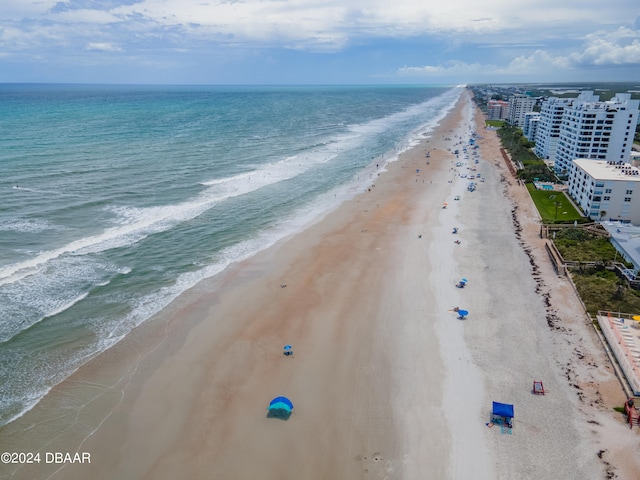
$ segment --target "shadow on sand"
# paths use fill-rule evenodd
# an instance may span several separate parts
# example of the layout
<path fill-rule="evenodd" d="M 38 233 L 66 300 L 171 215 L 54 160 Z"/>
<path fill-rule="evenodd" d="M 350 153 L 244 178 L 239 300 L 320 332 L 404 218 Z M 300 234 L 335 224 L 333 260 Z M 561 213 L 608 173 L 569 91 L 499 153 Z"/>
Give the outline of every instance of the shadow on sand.
<path fill-rule="evenodd" d="M 291 416 L 292 412 L 290 410 L 282 409 L 270 409 L 267 414 L 267 418 L 276 418 L 287 421 Z"/>

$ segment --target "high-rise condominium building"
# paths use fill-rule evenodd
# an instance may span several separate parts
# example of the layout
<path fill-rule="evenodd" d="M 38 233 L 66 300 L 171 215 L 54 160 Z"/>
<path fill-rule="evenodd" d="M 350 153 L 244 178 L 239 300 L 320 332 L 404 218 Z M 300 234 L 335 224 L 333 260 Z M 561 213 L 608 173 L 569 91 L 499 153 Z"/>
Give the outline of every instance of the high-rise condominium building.
<path fill-rule="evenodd" d="M 631 95 L 627 93 L 619 93 L 612 99 L 608 101 L 598 101 L 598 96 L 593 96 L 591 92 L 583 92 L 584 96 L 577 99 L 564 109 L 555 156 L 554 169 L 559 175 L 567 175 L 571 167 L 571 162 L 576 158 L 599 160 L 606 160 L 614 162 L 628 162 L 634 136 L 638 115 L 639 100 L 631 100 Z"/>

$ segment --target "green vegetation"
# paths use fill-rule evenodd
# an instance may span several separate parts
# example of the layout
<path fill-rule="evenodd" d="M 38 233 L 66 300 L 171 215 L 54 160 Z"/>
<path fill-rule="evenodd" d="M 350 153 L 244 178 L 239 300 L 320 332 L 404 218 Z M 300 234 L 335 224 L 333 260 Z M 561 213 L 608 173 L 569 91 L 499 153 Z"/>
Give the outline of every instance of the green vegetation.
<path fill-rule="evenodd" d="M 548 224 L 557 223 L 572 223 L 576 221 L 579 223 L 585 223 L 589 221 L 578 212 L 567 197 L 564 192 L 541 190 L 536 190 L 534 184 L 526 184 L 529 192 L 542 218 L 543 222 Z"/>
<path fill-rule="evenodd" d="M 589 314 L 594 315 L 600 310 L 620 311 L 627 313 L 640 312 L 640 292 L 629 288 L 626 281 L 618 277 L 615 272 L 605 267 L 613 262 L 623 262 L 628 268 L 633 266 L 622 259 L 608 239 L 593 234 L 579 228 L 567 228 L 556 232 L 554 243 L 566 262 L 599 262 L 595 265 L 587 267 L 583 266 L 572 269 L 572 278 Z"/>
<path fill-rule="evenodd" d="M 530 184 L 536 179 L 543 182 L 557 183 L 558 180 L 555 175 L 542 160 L 535 163 L 531 162 L 524 165 L 524 168 L 518 171 L 518 178 L 526 183 Z"/>
<path fill-rule="evenodd" d="M 604 264 L 610 263 L 615 261 L 625 263 L 615 248 L 608 239 L 588 232 L 579 228 L 568 228 L 557 231 L 555 234 L 554 243 L 565 261 L 580 262 L 600 262 Z"/>
<path fill-rule="evenodd" d="M 502 120 L 486 120 L 486 125 L 489 126 L 499 128 L 504 127 L 502 126 L 506 123 Z"/>
<path fill-rule="evenodd" d="M 501 128 L 497 132 L 503 146 L 509 153 L 512 159 L 516 164 L 523 167 L 518 172 L 518 178 L 526 182 L 531 182 L 535 177 L 542 181 L 554 182 L 557 180 L 546 164 L 535 155 L 532 150 L 535 144 L 524 137 L 521 130 L 516 127 L 506 124 Z"/>
<path fill-rule="evenodd" d="M 640 291 L 634 290 L 626 286 L 625 282 L 617 277 L 615 273 L 601 266 L 588 269 L 584 269 L 572 272 L 572 278 L 577 288 L 578 292 L 586 307 L 588 312 L 592 315 L 596 314 L 598 310 L 605 310 L 628 313 L 640 313 Z"/>
<path fill-rule="evenodd" d="M 506 124 L 498 131 L 498 135 L 504 148 L 508 150 L 514 161 L 520 162 L 524 164 L 528 162 L 540 163 L 541 162 L 535 154 L 531 150 L 535 144 L 525 138 L 522 132 L 519 128 L 508 124 Z"/>

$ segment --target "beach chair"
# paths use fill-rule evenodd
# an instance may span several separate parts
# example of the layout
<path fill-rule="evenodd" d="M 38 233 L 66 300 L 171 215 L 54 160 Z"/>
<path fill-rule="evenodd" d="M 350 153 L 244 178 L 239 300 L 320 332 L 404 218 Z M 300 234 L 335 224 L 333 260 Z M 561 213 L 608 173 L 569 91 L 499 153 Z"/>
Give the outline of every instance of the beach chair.
<path fill-rule="evenodd" d="M 535 394 L 539 394 L 544 395 L 545 393 L 544 387 L 542 381 L 535 381 L 534 379 L 533 384 L 533 388 L 532 392 Z"/>

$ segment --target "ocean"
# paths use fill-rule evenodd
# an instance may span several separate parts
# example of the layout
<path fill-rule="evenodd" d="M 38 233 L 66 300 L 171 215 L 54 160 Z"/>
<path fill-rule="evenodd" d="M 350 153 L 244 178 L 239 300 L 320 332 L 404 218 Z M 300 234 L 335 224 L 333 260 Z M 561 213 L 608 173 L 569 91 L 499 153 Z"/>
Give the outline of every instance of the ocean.
<path fill-rule="evenodd" d="M 53 387 L 90 360 L 119 341 L 187 289 L 300 229 L 370 185 L 373 175 L 427 135 L 453 106 L 463 89 L 457 86 L 125 86 L 0 84 L 0 425 L 5 425 L 31 409 Z"/>

